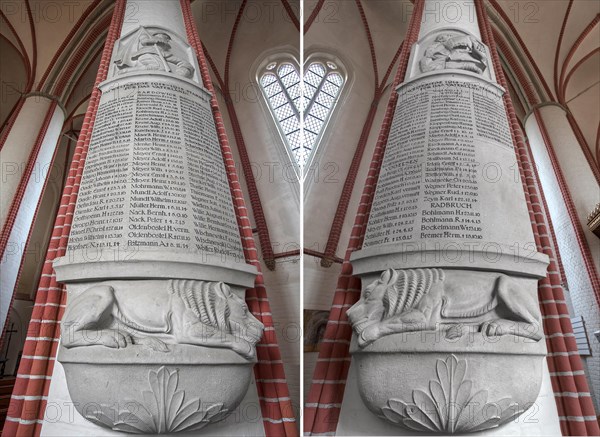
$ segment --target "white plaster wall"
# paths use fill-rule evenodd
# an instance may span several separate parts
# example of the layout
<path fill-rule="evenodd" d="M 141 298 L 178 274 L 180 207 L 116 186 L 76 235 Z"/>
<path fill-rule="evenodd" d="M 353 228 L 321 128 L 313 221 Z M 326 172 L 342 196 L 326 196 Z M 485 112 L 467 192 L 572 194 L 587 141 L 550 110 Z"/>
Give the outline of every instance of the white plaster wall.
<path fill-rule="evenodd" d="M 600 188 L 597 183 L 581 148 L 566 117 L 564 110 L 556 105 L 547 105 L 539 109 L 559 163 L 568 186 L 579 219 L 584 231 L 587 242 L 592 253 L 593 259 L 598 269 L 600 266 L 600 239 L 590 231 L 587 225 L 587 217 L 600 201 Z"/>
<path fill-rule="evenodd" d="M 567 299 L 572 302 L 573 310 L 571 316 L 583 316 L 591 350 L 592 356 L 583 358 L 587 376 L 596 409 L 600 411 L 600 344 L 593 334 L 600 329 L 600 312 L 580 249 L 575 236 L 574 228 L 568 213 L 538 125 L 535 117 L 531 116 L 526 120 L 525 127 L 546 199 L 552 221 L 568 284 Z M 561 167 L 567 170 L 567 165 L 574 164 L 578 167 L 578 162 L 564 156 L 560 159 Z M 589 185 L 590 190 L 585 192 L 572 192 L 573 196 L 590 196 L 594 195 L 595 180 L 593 185 Z M 552 129 L 553 135 L 558 134 L 557 144 L 565 134 Z M 571 153 L 581 152 L 577 143 Z M 551 120 L 546 120 L 545 123 L 548 128 Z M 555 109 L 562 112 L 559 107 Z M 568 170 L 571 175 L 573 170 Z M 557 114 L 556 110 L 551 114 Z M 588 165 L 584 160 L 583 164 Z"/>
<path fill-rule="evenodd" d="M 42 193 L 43 186 L 49 176 L 50 164 L 58 142 L 65 115 L 60 107 L 56 106 L 40 148 L 39 152 L 25 190 L 15 221 L 8 239 L 7 246 L 1 264 L 2 273 L 0 277 L 0 326 L 4 326 L 11 300 L 15 287 L 18 273 L 24 254 L 25 244 L 33 223 L 35 212 Z M 7 143 L 2 152 L 8 147 Z M 5 194 L 3 191 L 3 202 Z"/>
<path fill-rule="evenodd" d="M 25 102 L 0 153 L 0 168 L 2 179 L 2 194 L 0 198 L 0 223 L 4 226 L 12 202 L 39 131 L 51 102 L 48 98 L 37 96 L 30 96 Z"/>
<path fill-rule="evenodd" d="M 599 74 L 595 73 L 593 69 L 597 69 L 600 64 L 600 54 L 597 54 L 583 65 L 580 71 L 576 72 L 571 79 L 570 88 L 574 88 L 574 85 L 585 85 L 586 90 L 570 90 L 573 96 L 568 102 L 568 106 L 579 126 L 586 142 L 591 152 L 592 156 L 596 156 L 595 151 L 597 128 L 599 121 L 599 111 L 590 111 L 590 108 L 597 107 L 600 100 L 600 81 L 590 87 L 587 78 L 594 77 L 597 81 Z"/>
<path fill-rule="evenodd" d="M 334 293 L 337 287 L 338 280 L 341 270 L 341 264 L 335 263 L 326 268 L 320 266 L 321 259 L 310 255 L 305 255 L 304 262 L 304 309 L 330 311 Z"/>

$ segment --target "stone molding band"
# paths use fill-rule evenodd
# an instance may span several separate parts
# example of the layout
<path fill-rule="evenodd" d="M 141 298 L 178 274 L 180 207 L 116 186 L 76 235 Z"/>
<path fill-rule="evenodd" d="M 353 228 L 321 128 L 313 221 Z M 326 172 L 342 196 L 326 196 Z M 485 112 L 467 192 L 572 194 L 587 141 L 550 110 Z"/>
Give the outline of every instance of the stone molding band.
<path fill-rule="evenodd" d="M 140 252 L 135 254 L 135 258 L 127 260 L 119 260 L 96 262 L 91 261 L 82 256 L 78 256 L 74 259 L 69 259 L 71 255 L 59 259 L 54 262 L 54 267 L 58 280 L 62 282 L 77 282 L 113 279 L 126 279 L 141 278 L 148 279 L 181 278 L 214 281 L 226 280 L 230 284 L 246 288 L 253 287 L 257 268 L 242 261 L 236 264 L 216 261 L 199 263 L 193 256 L 177 254 L 173 254 L 166 259 L 165 254 L 160 254 L 161 259 L 149 252 Z"/>
<path fill-rule="evenodd" d="M 427 267 L 450 268 L 454 269 L 463 268 L 471 270 L 490 270 L 512 274 L 538 278 L 545 277 L 549 261 L 548 256 L 539 252 L 533 252 L 528 256 L 517 254 L 508 246 L 501 244 L 494 244 L 494 248 L 499 248 L 499 251 L 442 249 L 426 249 L 410 250 L 419 245 L 418 241 L 411 244 L 406 244 L 406 250 L 399 250 L 395 247 L 391 247 L 387 250 L 381 247 L 364 248 L 359 252 L 353 253 L 350 259 L 353 266 L 353 274 L 362 275 L 381 271 L 383 266 L 387 268 L 412 268 Z"/>

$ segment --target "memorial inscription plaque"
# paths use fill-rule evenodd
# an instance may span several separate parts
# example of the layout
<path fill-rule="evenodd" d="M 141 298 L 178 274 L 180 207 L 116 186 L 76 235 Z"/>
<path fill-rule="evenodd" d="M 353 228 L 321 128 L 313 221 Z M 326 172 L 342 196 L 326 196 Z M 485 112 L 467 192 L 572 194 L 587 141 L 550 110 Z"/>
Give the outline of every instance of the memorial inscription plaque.
<path fill-rule="evenodd" d="M 452 241 L 460 240 L 497 241 L 493 236 L 494 216 L 482 213 L 482 202 L 486 208 L 506 208 L 505 199 L 493 197 L 494 183 L 511 183 L 510 176 L 514 175 L 514 156 L 508 124 L 504 110 L 501 90 L 494 86 L 458 78 L 440 80 L 425 79 L 410 83 L 400 88 L 397 109 L 390 133 L 365 238 L 364 247 L 429 239 Z"/>
<path fill-rule="evenodd" d="M 237 260 L 243 259 L 242 248 L 229 188 L 209 104 L 209 95 L 201 89 L 193 90 L 188 87 L 156 80 L 150 81 L 134 82 L 107 89 L 99 109 L 84 172 L 68 247 L 68 251 L 118 248 L 129 250 L 133 248 L 196 253 L 215 253 Z"/>

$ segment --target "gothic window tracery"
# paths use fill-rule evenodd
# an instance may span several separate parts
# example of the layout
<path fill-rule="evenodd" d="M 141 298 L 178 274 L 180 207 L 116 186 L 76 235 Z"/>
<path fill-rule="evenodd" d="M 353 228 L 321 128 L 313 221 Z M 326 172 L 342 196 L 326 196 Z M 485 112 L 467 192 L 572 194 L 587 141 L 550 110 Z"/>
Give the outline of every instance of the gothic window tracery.
<path fill-rule="evenodd" d="M 305 63 L 302 91 L 300 84 L 301 80 L 298 65 L 288 58 L 268 63 L 259 74 L 259 82 L 264 95 L 269 105 L 272 115 L 293 159 L 301 169 L 305 166 L 316 149 L 332 113 L 345 81 L 344 76 L 339 67 L 335 62 L 317 57 L 312 57 Z M 304 127 L 300 128 L 300 117 L 304 116 Z"/>

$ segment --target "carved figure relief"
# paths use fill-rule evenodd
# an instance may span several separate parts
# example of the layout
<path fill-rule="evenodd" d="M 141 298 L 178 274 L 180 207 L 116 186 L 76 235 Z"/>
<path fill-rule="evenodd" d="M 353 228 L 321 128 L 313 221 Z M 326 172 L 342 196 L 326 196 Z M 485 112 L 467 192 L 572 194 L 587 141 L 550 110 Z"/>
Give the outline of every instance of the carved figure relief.
<path fill-rule="evenodd" d="M 444 33 L 437 36 L 434 41 L 425 51 L 423 57 L 420 61 L 420 68 L 423 73 L 431 71 L 450 69 L 459 69 L 473 72 L 481 75 L 487 68 L 486 48 L 483 44 L 471 36 L 467 35 L 459 35 L 448 33 Z"/>
<path fill-rule="evenodd" d="M 133 344 L 143 345 L 157 351 L 169 352 L 168 344 L 187 344 L 210 347 L 229 348 L 248 359 L 255 358 L 255 344 L 262 338 L 263 325 L 249 311 L 244 300 L 232 293 L 229 286 L 223 283 L 188 280 L 169 280 L 168 290 L 160 289 L 164 282 L 157 282 L 157 289 L 141 294 L 124 286 L 120 287 L 103 284 L 94 285 L 69 302 L 61 326 L 61 344 L 67 348 L 101 345 L 112 348 L 125 348 Z"/>
<path fill-rule="evenodd" d="M 141 25 L 139 29 L 128 44 L 121 48 L 115 63 L 119 73 L 123 73 L 142 70 L 161 71 L 172 72 L 190 79 L 194 73 L 194 67 L 184 59 L 173 52 L 172 47 L 175 43 L 169 34 L 164 31 L 152 32 Z"/>
<path fill-rule="evenodd" d="M 383 416 L 391 422 L 416 431 L 450 434 L 480 431 L 497 427 L 509 421 L 527 409 L 521 408 L 508 397 L 495 401 L 488 401 L 488 390 L 480 390 L 473 394 L 473 381 L 465 378 L 467 371 L 467 361 L 457 359 L 455 355 L 451 355 L 445 360 L 438 359 L 436 363 L 436 378 L 429 381 L 429 387 L 422 390 L 416 389 L 412 391 L 412 402 L 393 398 L 388 400 L 387 406 L 381 409 Z"/>
<path fill-rule="evenodd" d="M 457 338 L 465 334 L 465 327 L 472 326 L 478 331 L 488 336 L 513 335 L 539 341 L 543 336 L 538 319 L 539 309 L 536 300 L 523 291 L 515 281 L 503 274 L 499 274 L 491 290 L 475 289 L 470 283 L 446 283 L 444 270 L 432 268 L 399 270 L 388 269 L 381 274 L 380 278 L 366 287 L 360 300 L 348 310 L 347 314 L 357 336 L 359 346 L 364 347 L 382 337 L 391 334 L 405 332 L 443 330 L 447 338 Z"/>
<path fill-rule="evenodd" d="M 113 405 L 98 404 L 99 408 L 92 412 L 88 412 L 85 418 L 99 425 L 117 431 L 139 434 L 158 434 L 173 433 L 185 431 L 196 431 L 211 423 L 224 419 L 231 412 L 224 408 L 222 403 L 207 404 L 198 399 L 187 400 L 185 390 L 178 390 L 178 384 L 179 380 L 178 369 L 170 370 L 164 366 L 155 371 L 150 371 L 148 377 L 150 389 L 142 392 L 139 400 L 127 399 Z"/>

